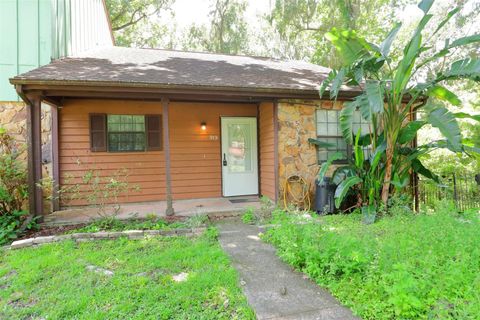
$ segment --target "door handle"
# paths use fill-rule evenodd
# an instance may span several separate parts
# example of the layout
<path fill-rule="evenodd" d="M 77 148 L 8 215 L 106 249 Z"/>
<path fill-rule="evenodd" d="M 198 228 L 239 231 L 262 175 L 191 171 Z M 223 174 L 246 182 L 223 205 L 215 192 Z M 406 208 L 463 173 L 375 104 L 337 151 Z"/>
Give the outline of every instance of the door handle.
<path fill-rule="evenodd" d="M 224 152 L 223 155 L 223 162 L 222 160 L 223 166 L 227 166 L 226 154 Z"/>

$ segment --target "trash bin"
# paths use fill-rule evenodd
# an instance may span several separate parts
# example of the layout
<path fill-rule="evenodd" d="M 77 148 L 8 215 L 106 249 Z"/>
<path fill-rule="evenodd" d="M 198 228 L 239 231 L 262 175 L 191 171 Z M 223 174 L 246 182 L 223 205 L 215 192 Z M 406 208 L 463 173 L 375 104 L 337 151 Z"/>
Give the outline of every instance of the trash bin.
<path fill-rule="evenodd" d="M 335 204 L 334 197 L 336 185 L 330 183 L 331 179 L 328 177 L 324 177 L 320 183 L 317 179 L 316 183 L 316 187 L 315 204 L 314 208 L 317 213 L 320 214 L 330 213 L 334 213 L 335 209 Z"/>

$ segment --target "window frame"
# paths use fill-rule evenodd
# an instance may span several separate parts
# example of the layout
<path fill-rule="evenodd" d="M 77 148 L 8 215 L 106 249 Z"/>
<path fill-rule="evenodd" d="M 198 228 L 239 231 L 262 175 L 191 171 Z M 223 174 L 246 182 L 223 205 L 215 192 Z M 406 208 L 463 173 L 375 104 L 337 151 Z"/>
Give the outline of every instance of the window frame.
<path fill-rule="evenodd" d="M 107 152 L 112 153 L 117 153 L 140 152 L 144 152 L 148 151 L 147 148 L 147 134 L 146 121 L 146 117 L 145 115 L 131 114 L 107 114 L 106 117 L 106 132 L 107 148 Z M 111 150 L 110 147 L 110 134 L 113 134 L 131 134 L 135 135 L 140 133 L 143 133 L 143 149 L 141 150 Z M 132 116 L 130 117 L 139 116 L 143 116 L 144 121 L 143 124 L 144 127 L 143 132 L 141 131 L 110 131 L 109 129 L 109 125 L 108 121 L 110 116 Z M 137 123 L 133 123 L 134 126 Z"/>
<path fill-rule="evenodd" d="M 328 113 L 330 111 L 334 111 L 338 113 L 342 110 L 332 109 L 328 109 L 317 107 L 315 110 L 315 119 L 316 129 L 315 127 L 316 138 L 321 141 L 324 139 L 332 139 L 330 138 L 346 140 L 342 135 L 317 135 L 318 129 L 317 130 L 318 122 L 318 112 L 316 111 L 322 110 Z M 347 164 L 351 162 L 353 158 L 353 145 L 346 142 L 346 159 L 333 160 L 332 164 Z M 328 155 L 326 160 L 320 160 L 318 156 L 318 150 L 320 149 L 317 145 L 317 163 L 320 165 L 328 161 Z M 360 113 L 360 122 L 356 124 L 361 126 L 365 123 Z M 323 122 L 328 124 L 328 114 L 325 122 Z M 360 112 L 357 108 L 354 112 Z M 338 126 L 339 124 L 339 118 L 338 120 Z M 361 148 L 364 150 L 365 152 L 365 148 Z M 320 148 L 323 149 L 328 149 L 326 148 Z"/>
<path fill-rule="evenodd" d="M 163 151 L 163 114 L 125 114 L 89 113 L 89 127 L 90 149 L 91 152 L 124 153 L 137 153 L 153 151 Z M 143 134 L 144 140 L 144 145 L 142 150 L 111 150 L 110 138 L 110 134 L 130 134 L 134 135 L 139 134 Z M 109 116 L 139 116 L 143 117 L 144 121 L 143 125 L 144 127 L 143 131 L 110 131 L 108 127 L 108 120 Z M 104 116 L 104 129 L 102 137 L 105 147 L 100 149 L 93 148 L 94 143 L 93 138 L 92 117 Z M 149 135 L 151 133 L 158 133 L 158 146 L 151 146 Z M 158 117 L 158 128 L 150 128 L 148 122 L 151 117 Z"/>

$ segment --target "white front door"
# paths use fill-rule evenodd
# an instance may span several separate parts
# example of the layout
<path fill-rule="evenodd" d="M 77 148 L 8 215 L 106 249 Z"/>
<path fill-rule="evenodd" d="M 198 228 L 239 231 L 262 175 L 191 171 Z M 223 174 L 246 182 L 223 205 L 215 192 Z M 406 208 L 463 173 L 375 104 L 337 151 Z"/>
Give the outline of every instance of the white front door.
<path fill-rule="evenodd" d="M 222 166 L 223 196 L 227 197 L 229 196 L 252 195 L 258 194 L 258 160 L 257 147 L 257 119 L 254 117 L 221 117 L 221 124 L 222 150 Z"/>

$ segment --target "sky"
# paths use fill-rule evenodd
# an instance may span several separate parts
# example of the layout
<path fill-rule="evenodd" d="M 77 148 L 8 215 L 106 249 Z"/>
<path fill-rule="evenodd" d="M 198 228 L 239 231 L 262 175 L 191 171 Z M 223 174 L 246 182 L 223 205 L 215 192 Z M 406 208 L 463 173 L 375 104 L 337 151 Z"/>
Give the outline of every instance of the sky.
<path fill-rule="evenodd" d="M 172 8 L 175 13 L 175 19 L 179 28 L 184 28 L 189 26 L 193 23 L 203 23 L 208 22 L 207 16 L 211 9 L 209 5 L 213 2 L 209 0 L 176 0 Z M 248 5 L 246 15 L 247 22 L 254 23 L 257 16 L 269 12 L 271 7 L 270 3 L 274 4 L 274 0 L 248 0 Z"/>
<path fill-rule="evenodd" d="M 208 22 L 208 14 L 210 10 L 210 4 L 214 1 L 208 0 L 176 0 L 172 8 L 175 13 L 175 17 L 174 19 L 179 29 L 184 29 L 193 24 L 194 23 L 200 24 Z M 247 0 L 248 4 L 245 17 L 253 30 L 258 16 L 270 12 L 276 0 Z M 420 18 L 422 14 L 421 10 L 415 5 L 408 5 L 404 10 L 398 13 L 398 20 L 408 24 L 410 22 Z M 433 6 L 449 6 L 454 7 L 454 3 L 459 2 L 458 0 L 436 0 Z M 464 10 L 468 10 L 470 5 L 479 0 L 466 0 Z"/>

